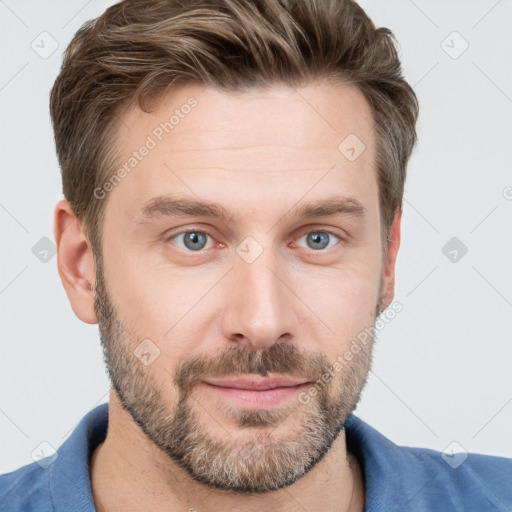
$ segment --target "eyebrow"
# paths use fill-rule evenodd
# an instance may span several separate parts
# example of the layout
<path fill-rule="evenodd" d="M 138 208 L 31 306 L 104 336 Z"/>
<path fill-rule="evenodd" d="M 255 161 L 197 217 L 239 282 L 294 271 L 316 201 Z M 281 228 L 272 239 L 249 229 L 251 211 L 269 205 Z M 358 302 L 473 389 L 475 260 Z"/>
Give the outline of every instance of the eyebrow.
<path fill-rule="evenodd" d="M 137 223 L 145 223 L 162 216 L 166 217 L 193 216 L 214 218 L 219 219 L 227 223 L 236 221 L 236 214 L 217 203 L 205 200 L 199 200 L 187 199 L 170 196 L 156 196 L 145 203 L 138 218 Z M 338 215 L 360 217 L 364 217 L 367 209 L 355 198 L 336 195 L 324 199 L 306 202 L 299 206 L 293 206 L 285 216 L 295 216 L 301 220 Z"/>

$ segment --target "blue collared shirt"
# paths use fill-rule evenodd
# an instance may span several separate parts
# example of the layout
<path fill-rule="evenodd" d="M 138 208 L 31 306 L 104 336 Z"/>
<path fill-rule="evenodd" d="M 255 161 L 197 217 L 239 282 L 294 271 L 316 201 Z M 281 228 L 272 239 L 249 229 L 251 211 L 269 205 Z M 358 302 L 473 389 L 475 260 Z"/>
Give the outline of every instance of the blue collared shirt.
<path fill-rule="evenodd" d="M 470 453 L 462 455 L 438 452 L 430 449 L 402 447 L 396 445 L 352 413 L 345 424 L 348 449 L 357 456 L 364 472 L 366 491 L 365 512 L 443 512 L 456 511 L 471 512 L 512 511 L 512 459 Z M 108 423 L 108 404 L 102 404 L 88 413 L 54 455 L 0 476 L 0 511 L 5 512 L 51 512 L 95 512 L 91 489 L 89 466 L 90 456 L 95 447 L 105 439 Z"/>

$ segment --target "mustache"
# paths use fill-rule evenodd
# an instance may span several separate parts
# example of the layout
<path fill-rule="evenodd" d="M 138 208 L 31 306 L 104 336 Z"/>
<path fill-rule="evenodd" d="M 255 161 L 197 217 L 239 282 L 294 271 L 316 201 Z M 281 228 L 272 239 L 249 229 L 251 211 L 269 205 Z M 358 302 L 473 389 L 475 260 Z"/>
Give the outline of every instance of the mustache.
<path fill-rule="evenodd" d="M 276 343 L 261 351 L 255 351 L 241 345 L 237 345 L 219 353 L 212 355 L 197 354 L 181 361 L 176 370 L 174 382 L 178 389 L 187 391 L 200 381 L 209 378 L 218 378 L 236 375 L 255 374 L 265 377 L 268 373 L 277 374 L 285 374 L 293 377 L 302 378 L 309 381 L 317 381 L 330 369 L 330 365 L 326 357 L 320 353 L 306 353 L 293 344 L 287 343 Z"/>

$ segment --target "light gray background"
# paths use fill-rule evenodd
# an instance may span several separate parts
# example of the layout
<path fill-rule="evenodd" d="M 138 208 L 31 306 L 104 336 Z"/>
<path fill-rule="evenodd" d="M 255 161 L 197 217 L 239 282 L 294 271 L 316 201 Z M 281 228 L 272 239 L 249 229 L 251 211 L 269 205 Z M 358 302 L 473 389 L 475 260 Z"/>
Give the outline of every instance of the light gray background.
<path fill-rule="evenodd" d="M 402 243 L 397 264 L 396 298 L 405 309 L 383 330 L 376 347 L 374 367 L 356 414 L 399 444 L 444 450 L 454 439 L 468 451 L 512 457 L 512 321 L 512 143 L 512 45 L 509 33 L 512 22 L 511 0 L 454 1 L 368 0 L 361 3 L 377 25 L 392 28 L 400 44 L 405 74 L 420 100 L 419 143 L 410 164 L 405 196 Z M 0 280 L 1 339 L 0 474 L 31 462 L 31 453 L 43 440 L 58 448 L 81 418 L 94 406 L 107 400 L 109 386 L 102 359 L 98 328 L 78 321 L 71 309 L 57 273 L 55 256 L 43 264 L 31 250 L 43 236 L 53 240 L 53 209 L 62 192 L 48 112 L 48 95 L 59 68 L 63 50 L 83 21 L 100 15 L 113 1 L 0 1 L 2 49 L 0 88 L 1 114 L 1 165 L 0 220 L 1 225 Z M 467 254 L 453 263 L 441 250 L 455 236 L 469 248 Z M 51 50 L 51 39 L 39 35 L 46 30 L 60 45 L 52 55 L 41 58 L 30 46 L 38 44 L 40 52 Z M 466 40 L 470 47 L 460 56 Z"/>

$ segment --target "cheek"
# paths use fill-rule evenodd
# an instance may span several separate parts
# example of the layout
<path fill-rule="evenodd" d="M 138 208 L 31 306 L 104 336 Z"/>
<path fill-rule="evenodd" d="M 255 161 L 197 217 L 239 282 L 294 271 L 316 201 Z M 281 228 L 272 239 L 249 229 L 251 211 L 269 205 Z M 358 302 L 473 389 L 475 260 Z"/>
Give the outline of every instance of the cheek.
<path fill-rule="evenodd" d="M 297 294 L 312 313 L 310 322 L 319 322 L 318 327 L 313 332 L 323 333 L 332 339 L 333 352 L 337 355 L 345 350 L 350 344 L 351 340 L 355 338 L 368 327 L 374 325 L 375 317 L 375 310 L 378 300 L 378 293 L 380 278 L 379 269 L 373 260 L 366 260 L 361 257 L 358 264 L 348 267 L 317 270 L 306 277 L 302 274 L 298 280 Z M 321 339 L 317 339 L 317 344 L 322 344 L 325 350 L 325 344 Z"/>
<path fill-rule="evenodd" d="M 152 264 L 147 257 L 138 256 L 136 250 L 127 248 L 125 257 L 117 260 L 118 264 L 111 267 L 107 285 L 125 328 L 130 334 L 130 342 L 135 347 L 141 340 L 149 339 L 157 345 L 163 357 L 159 362 L 165 362 L 165 366 L 170 369 L 197 348 L 201 336 L 197 336 L 202 324 L 209 322 L 214 315 L 215 304 L 209 301 L 208 292 L 218 280 L 218 273 L 197 268 L 184 271 L 160 262 Z M 110 261 L 116 261 L 114 257 L 119 256 L 114 250 L 109 255 Z"/>

